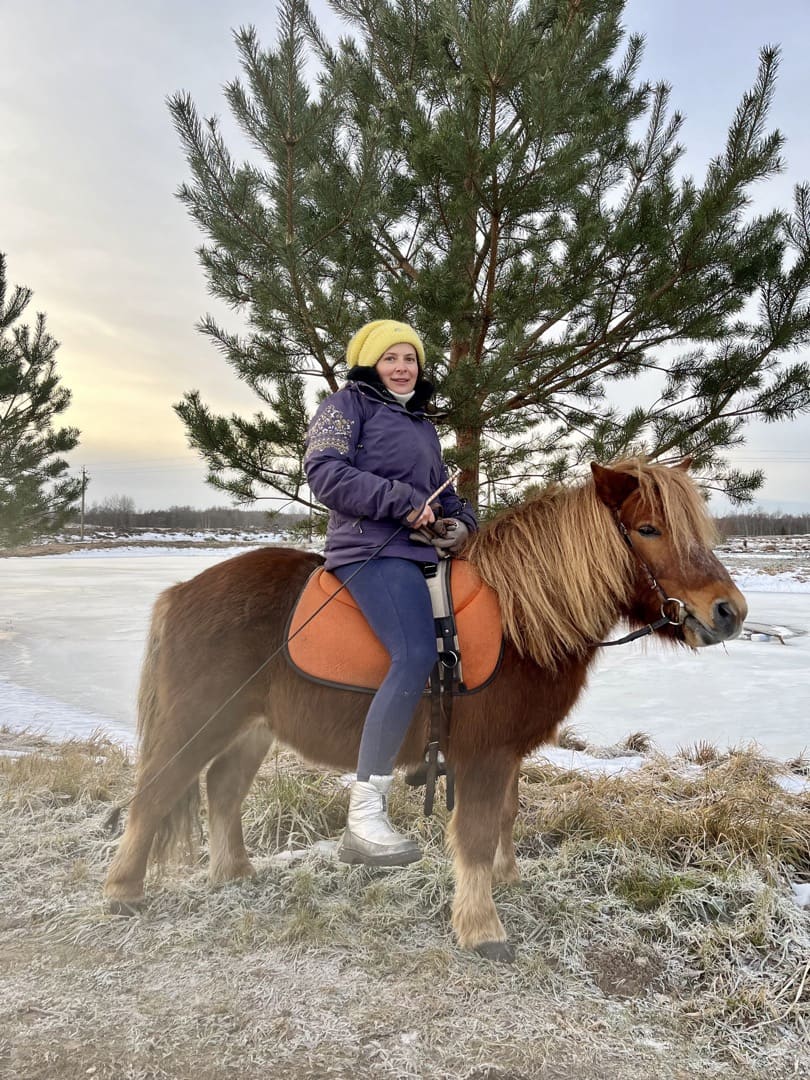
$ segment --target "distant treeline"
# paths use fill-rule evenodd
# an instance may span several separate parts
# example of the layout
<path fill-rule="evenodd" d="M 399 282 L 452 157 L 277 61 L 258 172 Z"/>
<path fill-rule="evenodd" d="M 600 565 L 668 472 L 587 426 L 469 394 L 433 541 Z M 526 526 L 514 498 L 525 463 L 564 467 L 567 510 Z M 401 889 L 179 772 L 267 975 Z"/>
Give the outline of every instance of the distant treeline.
<path fill-rule="evenodd" d="M 185 506 L 175 506 L 163 510 L 137 511 L 123 499 L 119 499 L 116 506 L 110 502 L 91 506 L 85 513 L 85 525 L 107 527 L 117 529 L 165 529 L 188 530 L 231 529 L 263 531 L 268 530 L 286 531 L 306 521 L 308 516 L 303 513 L 271 513 L 260 510 L 243 510 L 225 507 L 215 507 L 201 509 Z"/>
<path fill-rule="evenodd" d="M 119 529 L 172 529 L 183 530 L 230 529 L 287 531 L 307 523 L 308 515 L 302 512 L 273 513 L 262 510 L 246 510 L 223 507 L 201 509 L 185 506 L 176 506 L 161 510 L 137 511 L 133 500 L 120 496 L 92 506 L 85 512 L 85 523 L 89 525 Z M 716 517 L 717 524 L 722 536 L 746 536 L 810 534 L 810 514 L 794 515 L 756 510 Z"/>
<path fill-rule="evenodd" d="M 810 534 L 810 514 L 793 515 L 776 512 L 769 513 L 759 510 L 724 515 L 715 519 L 721 533 L 724 537 L 739 536 L 782 536 Z"/>

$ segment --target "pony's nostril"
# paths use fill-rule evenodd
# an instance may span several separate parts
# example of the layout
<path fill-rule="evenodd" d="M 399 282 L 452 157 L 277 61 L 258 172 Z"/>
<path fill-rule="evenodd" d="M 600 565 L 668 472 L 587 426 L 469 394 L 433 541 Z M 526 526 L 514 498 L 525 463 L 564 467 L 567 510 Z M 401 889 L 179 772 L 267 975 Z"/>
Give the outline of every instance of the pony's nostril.
<path fill-rule="evenodd" d="M 713 610 L 714 620 L 715 624 L 718 628 L 729 629 L 736 627 L 738 619 L 738 615 L 734 605 L 727 601 L 722 600 L 715 602 Z"/>

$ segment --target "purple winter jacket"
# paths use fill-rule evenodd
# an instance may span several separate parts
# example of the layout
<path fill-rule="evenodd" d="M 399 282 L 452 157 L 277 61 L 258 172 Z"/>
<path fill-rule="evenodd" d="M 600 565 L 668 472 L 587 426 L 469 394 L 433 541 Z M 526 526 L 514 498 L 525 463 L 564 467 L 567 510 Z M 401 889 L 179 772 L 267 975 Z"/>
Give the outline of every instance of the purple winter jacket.
<path fill-rule="evenodd" d="M 327 569 L 366 559 L 397 530 L 411 512 L 423 506 L 427 496 L 448 478 L 434 424 L 420 410 L 433 388 L 420 378 L 414 396 L 405 408 L 390 395 L 373 369 L 354 369 L 347 384 L 321 403 L 308 429 L 305 469 L 311 493 L 330 510 L 325 551 Z M 435 548 L 410 540 L 407 524 L 381 552 L 380 556 L 405 558 L 422 563 L 439 561 Z M 478 527 L 474 512 L 450 485 L 439 497 L 444 516 L 460 518 L 472 532 Z"/>

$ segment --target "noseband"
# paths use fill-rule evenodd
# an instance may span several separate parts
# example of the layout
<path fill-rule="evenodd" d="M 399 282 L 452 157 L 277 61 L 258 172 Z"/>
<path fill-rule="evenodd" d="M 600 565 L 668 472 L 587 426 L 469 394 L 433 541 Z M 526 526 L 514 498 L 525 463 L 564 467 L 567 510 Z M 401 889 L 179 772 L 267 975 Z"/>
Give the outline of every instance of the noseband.
<path fill-rule="evenodd" d="M 650 586 L 658 595 L 661 601 L 661 618 L 619 639 L 596 643 L 598 647 L 604 647 L 624 644 L 650 634 L 666 625 L 682 625 L 689 613 L 686 604 L 678 598 L 668 597 L 660 585 L 646 562 L 634 547 L 628 530 L 621 520 L 618 509 L 614 511 L 614 516 L 619 533 L 643 570 Z"/>

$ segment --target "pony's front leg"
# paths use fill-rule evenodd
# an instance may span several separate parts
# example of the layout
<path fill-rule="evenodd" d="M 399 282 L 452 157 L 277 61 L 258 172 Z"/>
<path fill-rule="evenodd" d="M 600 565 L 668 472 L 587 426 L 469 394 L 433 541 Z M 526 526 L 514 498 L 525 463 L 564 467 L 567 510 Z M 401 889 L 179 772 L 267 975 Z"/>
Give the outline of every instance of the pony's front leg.
<path fill-rule="evenodd" d="M 488 755 L 486 759 L 476 758 L 456 765 L 457 803 L 448 835 L 448 842 L 454 856 L 455 882 L 452 923 L 459 944 L 493 960 L 512 961 L 514 954 L 496 910 L 492 896 L 493 864 L 499 840 L 506 791 L 520 763 L 504 752 L 499 755 Z"/>
<path fill-rule="evenodd" d="M 518 787 L 520 768 L 519 762 L 515 767 L 514 775 L 508 784 L 501 811 L 500 832 L 493 865 L 493 883 L 511 884 L 520 880 L 520 871 L 515 857 L 514 840 L 514 824 L 518 810 Z"/>

